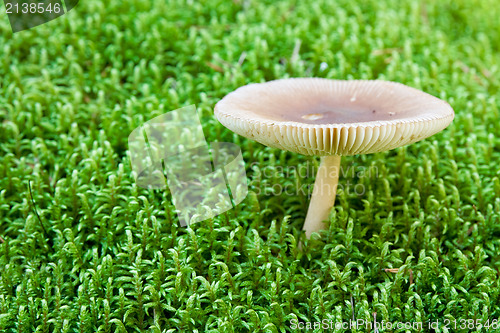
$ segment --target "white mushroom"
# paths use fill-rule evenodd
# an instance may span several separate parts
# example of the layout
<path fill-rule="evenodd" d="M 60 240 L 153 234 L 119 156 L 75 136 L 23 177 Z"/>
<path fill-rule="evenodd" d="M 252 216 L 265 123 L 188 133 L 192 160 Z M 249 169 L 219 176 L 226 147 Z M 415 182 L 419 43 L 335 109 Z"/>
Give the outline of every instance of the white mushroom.
<path fill-rule="evenodd" d="M 375 80 L 371 81 L 349 81 L 314 78 L 293 78 L 243 86 L 225 96 L 215 107 L 215 116 L 226 127 L 236 133 L 259 142 L 267 146 L 278 148 L 306 155 L 322 156 L 304 226 L 307 238 L 313 232 L 322 230 L 322 221 L 327 219 L 335 199 L 341 156 L 372 153 L 389 150 L 422 140 L 446 128 L 454 118 L 454 112 L 448 103 L 421 91 L 399 83 Z"/>

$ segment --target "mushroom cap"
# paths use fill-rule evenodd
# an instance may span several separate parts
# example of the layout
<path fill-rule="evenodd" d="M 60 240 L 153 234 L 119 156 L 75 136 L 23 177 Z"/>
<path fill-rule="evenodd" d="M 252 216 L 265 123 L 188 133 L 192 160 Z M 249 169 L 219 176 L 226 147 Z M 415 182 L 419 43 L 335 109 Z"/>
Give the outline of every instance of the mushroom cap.
<path fill-rule="evenodd" d="M 243 86 L 225 96 L 215 107 L 215 115 L 222 124 L 234 132 L 268 146 L 282 149 L 306 155 L 349 155 L 373 153 L 392 149 L 422 140 L 446 128 L 454 118 L 454 111 L 448 103 L 422 91 L 395 82 L 376 80 L 334 80 L 318 78 L 290 78 Z"/>

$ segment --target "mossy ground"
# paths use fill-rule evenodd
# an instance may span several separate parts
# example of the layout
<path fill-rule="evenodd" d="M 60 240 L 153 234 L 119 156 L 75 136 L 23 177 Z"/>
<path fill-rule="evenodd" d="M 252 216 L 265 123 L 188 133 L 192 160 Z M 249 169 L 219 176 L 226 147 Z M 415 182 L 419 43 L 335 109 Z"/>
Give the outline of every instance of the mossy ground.
<path fill-rule="evenodd" d="M 500 6 L 496 0 L 397 1 L 393 0 L 279 1 L 109 1 L 85 0 L 66 16 L 31 30 L 12 34 L 5 15 L 0 22 L 0 332 L 194 332 L 273 332 L 290 330 L 292 320 L 341 322 L 356 319 L 384 321 L 425 323 L 449 320 L 448 330 L 442 326 L 435 332 L 466 332 L 482 330 L 453 328 L 453 320 L 472 319 L 484 323 L 500 318 L 500 157 L 499 84 Z M 340 189 L 329 229 L 307 242 L 301 251 L 297 246 L 309 198 L 300 188 L 312 184 L 314 176 L 300 177 L 289 166 L 318 165 L 315 159 L 271 149 L 232 134 L 213 118 L 213 105 L 228 92 L 249 83 L 301 75 L 341 79 L 382 79 L 402 82 L 449 101 L 457 115 L 450 128 L 422 142 L 386 153 L 343 158 L 343 166 L 377 171 L 342 176 L 339 183 L 352 185 Z M 198 106 L 207 140 L 239 143 L 247 164 L 250 194 L 235 210 L 185 229 L 178 226 L 169 191 L 150 191 L 136 187 L 127 155 L 128 134 L 148 119 L 191 103 Z M 31 203 L 29 182 L 45 233 Z M 289 193 L 272 193 L 285 187 Z M 362 327 L 352 332 L 373 331 Z"/>

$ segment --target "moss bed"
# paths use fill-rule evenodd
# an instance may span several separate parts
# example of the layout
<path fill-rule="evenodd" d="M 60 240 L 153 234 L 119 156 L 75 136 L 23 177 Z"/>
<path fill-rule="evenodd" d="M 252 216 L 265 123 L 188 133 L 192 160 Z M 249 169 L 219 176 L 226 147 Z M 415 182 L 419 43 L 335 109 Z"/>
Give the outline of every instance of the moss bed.
<path fill-rule="evenodd" d="M 422 329 L 350 327 L 311 327 L 310 331 L 355 332 L 446 332 L 499 331 L 493 324 L 500 316 L 500 127 L 499 112 L 500 6 L 497 0 L 414 0 L 220 1 L 83 0 L 70 13 L 44 25 L 13 34 L 5 14 L 0 23 L 0 332 L 270 332 L 305 331 L 309 322 L 343 323 L 351 320 L 422 323 Z M 213 116 L 213 104 L 240 85 L 280 78 L 310 76 L 340 79 L 380 79 L 402 82 L 450 102 L 457 115 L 448 129 L 424 141 L 384 153 L 343 158 L 338 195 L 329 228 L 298 247 L 318 159 L 275 150 L 237 136 L 219 124 Z M 127 153 L 127 138 L 132 130 L 157 115 L 191 104 L 197 105 L 207 140 L 238 143 L 245 159 L 250 193 L 243 203 L 223 215 L 183 228 L 179 226 L 169 191 L 149 190 L 136 187 Z M 438 320 L 439 329 L 428 327 Z"/>

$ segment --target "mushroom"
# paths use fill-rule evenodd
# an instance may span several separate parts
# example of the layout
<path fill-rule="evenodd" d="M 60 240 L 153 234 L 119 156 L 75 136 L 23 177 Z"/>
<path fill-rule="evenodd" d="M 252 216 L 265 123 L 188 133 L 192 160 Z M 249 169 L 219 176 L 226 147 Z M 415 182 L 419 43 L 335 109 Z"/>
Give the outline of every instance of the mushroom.
<path fill-rule="evenodd" d="M 422 91 L 395 82 L 376 80 L 334 80 L 318 78 L 290 78 L 243 86 L 230 93 L 215 105 L 215 116 L 226 127 L 236 133 L 271 147 L 278 148 L 306 155 L 322 156 L 303 229 L 308 239 L 312 233 L 322 229 L 322 221 L 327 220 L 335 199 L 339 173 L 341 156 L 375 153 L 389 150 L 419 141 L 441 131 L 449 125 L 454 117 L 454 112 L 448 103 Z"/>

